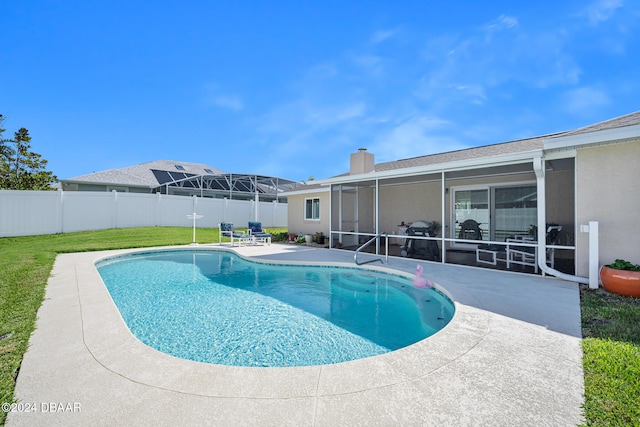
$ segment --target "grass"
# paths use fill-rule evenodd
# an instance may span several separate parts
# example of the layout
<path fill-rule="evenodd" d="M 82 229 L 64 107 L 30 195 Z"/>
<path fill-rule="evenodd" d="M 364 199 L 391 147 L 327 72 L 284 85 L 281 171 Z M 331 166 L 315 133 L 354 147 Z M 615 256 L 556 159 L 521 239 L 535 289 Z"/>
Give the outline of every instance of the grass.
<path fill-rule="evenodd" d="M 586 425 L 603 426 L 640 426 L 640 360 L 640 306 L 640 299 L 611 294 L 601 289 L 592 291 L 583 286 L 581 290 L 581 310 L 583 334 L 583 359 L 585 390 L 585 401 L 583 405 L 585 413 Z"/>
<path fill-rule="evenodd" d="M 35 326 L 37 311 L 43 301 L 45 287 L 57 254 L 62 253 L 186 244 L 192 241 L 192 228 L 163 227 L 158 228 L 118 229 L 76 233 L 9 238 L 0 238 L 0 403 L 13 402 L 15 383 L 23 356 L 27 348 L 29 338 Z M 609 426 L 640 425 L 640 356 L 640 303 L 640 299 L 616 296 L 601 290 L 593 291 L 583 287 L 581 291 L 581 301 L 583 336 L 583 362 L 585 374 L 585 399 L 584 406 L 586 425 Z M 218 242 L 218 229 L 197 229 L 197 241 L 201 243 Z M 0 425 L 4 424 L 6 414 L 0 410 Z M 269 229 L 270 232 L 283 233 L 283 229 Z"/>

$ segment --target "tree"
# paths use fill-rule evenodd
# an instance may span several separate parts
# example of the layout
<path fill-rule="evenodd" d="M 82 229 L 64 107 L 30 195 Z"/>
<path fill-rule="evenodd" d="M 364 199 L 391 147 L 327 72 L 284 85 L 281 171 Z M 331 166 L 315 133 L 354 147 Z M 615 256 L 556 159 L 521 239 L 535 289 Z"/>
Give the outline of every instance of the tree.
<path fill-rule="evenodd" d="M 31 151 L 31 138 L 26 128 L 21 128 L 14 134 L 14 139 L 4 139 L 3 134 L 5 130 L 2 126 L 4 118 L 0 113 L 0 189 L 21 190 L 52 190 L 51 184 L 57 181 L 57 177 L 51 172 L 46 170 L 47 160 L 43 159 L 40 154 Z"/>

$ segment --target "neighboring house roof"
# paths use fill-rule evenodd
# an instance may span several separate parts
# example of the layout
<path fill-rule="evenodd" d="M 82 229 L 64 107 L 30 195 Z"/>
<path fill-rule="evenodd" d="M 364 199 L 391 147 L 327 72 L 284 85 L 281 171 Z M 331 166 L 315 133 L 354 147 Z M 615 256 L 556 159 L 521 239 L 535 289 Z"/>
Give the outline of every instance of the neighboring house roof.
<path fill-rule="evenodd" d="M 104 186 L 108 189 L 115 187 L 140 188 L 150 191 L 157 191 L 169 193 L 170 189 L 178 194 L 215 194 L 226 197 L 227 195 L 232 198 L 234 194 L 245 197 L 259 193 L 263 198 L 277 200 L 284 191 L 300 186 L 299 182 L 281 178 L 254 174 L 248 174 L 226 173 L 209 165 L 169 160 L 158 160 L 127 167 L 97 172 L 60 181 L 62 184 Z"/>
<path fill-rule="evenodd" d="M 77 183 L 131 186 L 150 188 L 155 188 L 169 180 L 175 180 L 185 178 L 192 175 L 217 174 L 224 174 L 221 170 L 212 167 L 204 164 L 200 164 L 168 160 L 158 160 L 132 166 L 98 172 L 67 179 L 61 180 L 61 182 L 70 183 Z M 165 173 L 158 173 L 160 171 Z"/>

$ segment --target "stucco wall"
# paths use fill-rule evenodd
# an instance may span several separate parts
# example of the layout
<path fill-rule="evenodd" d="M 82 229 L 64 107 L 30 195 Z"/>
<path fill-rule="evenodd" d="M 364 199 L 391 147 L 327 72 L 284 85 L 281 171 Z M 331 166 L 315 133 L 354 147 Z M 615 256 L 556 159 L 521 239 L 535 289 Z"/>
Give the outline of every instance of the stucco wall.
<path fill-rule="evenodd" d="M 388 186 L 381 186 L 380 191 L 380 230 L 391 233 L 397 233 L 399 224 L 403 221 L 408 222 L 412 222 L 417 220 L 436 221 L 442 224 L 441 215 L 441 183 L 439 182 L 432 182 L 408 184 Z"/>
<path fill-rule="evenodd" d="M 577 189 L 576 200 L 578 225 L 586 224 L 590 221 L 599 221 L 599 264 L 607 264 L 619 257 L 635 263 L 640 263 L 640 174 L 640 141 L 632 142 L 577 149 L 576 171 Z M 577 274 L 585 277 L 588 273 L 588 233 L 578 233 L 576 237 L 577 249 Z"/>
<path fill-rule="evenodd" d="M 314 193 L 310 193 L 306 195 L 294 195 L 288 196 L 288 232 L 298 234 L 313 234 L 322 231 L 325 235 L 329 235 L 329 223 L 330 219 L 329 208 L 330 203 L 329 196 L 329 190 L 324 192 Z M 305 198 L 320 198 L 320 220 L 305 220 Z"/>

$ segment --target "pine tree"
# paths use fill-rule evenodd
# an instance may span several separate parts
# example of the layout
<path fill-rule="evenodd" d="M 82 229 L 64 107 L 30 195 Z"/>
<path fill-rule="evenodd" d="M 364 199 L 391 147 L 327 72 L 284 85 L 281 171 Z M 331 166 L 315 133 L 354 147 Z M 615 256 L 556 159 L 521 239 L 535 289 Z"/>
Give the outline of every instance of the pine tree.
<path fill-rule="evenodd" d="M 53 190 L 51 184 L 57 181 L 57 177 L 51 172 L 46 170 L 47 160 L 43 159 L 40 154 L 31 151 L 31 136 L 26 128 L 21 128 L 14 134 L 14 139 L 4 139 L 3 136 L 5 129 L 1 128 L 4 118 L 0 113 L 0 189 L 19 190 Z"/>

